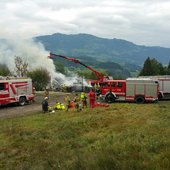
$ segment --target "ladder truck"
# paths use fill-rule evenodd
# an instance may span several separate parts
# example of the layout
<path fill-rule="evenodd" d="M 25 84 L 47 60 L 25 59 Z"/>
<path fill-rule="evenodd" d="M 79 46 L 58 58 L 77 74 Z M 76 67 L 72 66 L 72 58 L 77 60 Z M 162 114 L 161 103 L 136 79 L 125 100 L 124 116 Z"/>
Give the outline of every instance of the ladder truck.
<path fill-rule="evenodd" d="M 90 70 L 95 73 L 98 78 L 98 80 L 96 80 L 92 81 L 93 85 L 96 84 L 94 83 L 99 84 L 99 87 L 97 92 L 99 97 L 101 98 L 108 103 L 112 103 L 116 101 L 124 101 L 140 103 L 149 102 L 158 100 L 159 86 L 158 81 L 150 78 L 128 78 L 125 80 L 117 80 L 109 79 L 109 76 L 105 76 L 85 64 L 74 58 L 70 58 L 66 56 L 52 53 L 51 52 L 49 58 L 54 59 L 55 57 L 59 57 L 64 58 L 75 63 L 81 64 L 82 65 Z"/>

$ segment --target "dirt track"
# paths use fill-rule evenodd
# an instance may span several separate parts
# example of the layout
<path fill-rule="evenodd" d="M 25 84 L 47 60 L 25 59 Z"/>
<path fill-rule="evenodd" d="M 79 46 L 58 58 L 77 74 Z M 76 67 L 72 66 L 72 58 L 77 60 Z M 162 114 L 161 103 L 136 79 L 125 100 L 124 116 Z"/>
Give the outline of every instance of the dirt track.
<path fill-rule="evenodd" d="M 2 106 L 0 108 L 0 119 L 5 118 L 14 117 L 24 115 L 32 114 L 37 112 L 41 112 L 42 108 L 41 110 L 41 103 L 44 97 L 43 94 L 43 92 L 38 92 L 36 93 L 35 102 L 33 103 L 31 103 L 27 105 L 23 106 L 12 105 Z M 67 93 L 57 92 L 50 92 L 49 105 L 53 105 L 57 102 L 56 101 L 62 102 L 64 101 L 64 97 L 66 94 Z"/>

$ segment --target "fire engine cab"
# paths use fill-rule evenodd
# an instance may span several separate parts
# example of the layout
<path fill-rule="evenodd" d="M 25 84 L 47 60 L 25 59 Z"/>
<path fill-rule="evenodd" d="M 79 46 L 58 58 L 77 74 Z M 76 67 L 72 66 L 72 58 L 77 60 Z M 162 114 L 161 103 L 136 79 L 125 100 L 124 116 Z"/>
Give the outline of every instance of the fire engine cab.
<path fill-rule="evenodd" d="M 0 81 L 0 105 L 5 105 L 11 103 L 17 103 L 22 106 L 31 101 L 34 99 L 33 88 L 32 80 L 27 78 L 21 78 L 23 79 L 17 78 L 1 78 Z"/>

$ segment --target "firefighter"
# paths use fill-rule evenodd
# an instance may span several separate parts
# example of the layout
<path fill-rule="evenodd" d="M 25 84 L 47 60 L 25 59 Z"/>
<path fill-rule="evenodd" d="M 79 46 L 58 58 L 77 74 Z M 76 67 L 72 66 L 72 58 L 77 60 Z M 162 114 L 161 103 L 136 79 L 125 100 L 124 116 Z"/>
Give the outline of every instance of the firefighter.
<path fill-rule="evenodd" d="M 85 92 L 83 91 L 82 91 L 80 96 L 81 98 L 82 104 L 82 108 L 86 107 L 87 109 L 87 96 Z"/>
<path fill-rule="evenodd" d="M 76 96 L 74 98 L 75 107 L 78 113 L 79 110 L 80 112 L 80 106 L 79 108 L 80 101 L 80 99 L 77 93 Z"/>
<path fill-rule="evenodd" d="M 60 103 L 61 110 L 64 110 L 65 109 L 65 105 L 62 103 Z"/>
<path fill-rule="evenodd" d="M 44 96 L 48 98 L 49 100 L 49 88 L 47 86 L 44 93 Z"/>
<path fill-rule="evenodd" d="M 42 103 L 42 109 L 44 113 L 47 112 L 48 112 L 48 97 L 45 97 Z"/>
<path fill-rule="evenodd" d="M 89 98 L 89 103 L 91 108 L 94 108 L 95 107 L 96 97 L 93 89 L 92 88 L 88 94 Z"/>
<path fill-rule="evenodd" d="M 56 102 L 55 109 L 57 110 L 61 110 L 61 106 L 59 102 Z"/>
<path fill-rule="evenodd" d="M 94 90 L 96 93 L 97 87 L 98 86 L 96 82 L 94 85 Z"/>
<path fill-rule="evenodd" d="M 97 88 L 100 89 L 100 84 L 98 82 Z"/>
<path fill-rule="evenodd" d="M 67 94 L 65 98 L 66 110 L 67 112 L 69 110 L 70 106 L 70 101 L 71 103 L 70 96 Z"/>
<path fill-rule="evenodd" d="M 50 112 L 54 112 L 52 111 L 56 112 L 54 111 L 52 106 L 48 106 L 48 111 Z"/>
<path fill-rule="evenodd" d="M 62 88 L 62 92 L 67 92 L 67 87 L 64 83 L 61 88 Z"/>
<path fill-rule="evenodd" d="M 100 88 L 100 84 L 98 83 L 96 91 L 95 90 L 97 99 L 97 101 L 101 93 Z"/>
<path fill-rule="evenodd" d="M 33 87 L 32 92 L 34 96 L 33 100 L 31 101 L 35 102 L 35 90 L 36 92 L 35 87 Z"/>
<path fill-rule="evenodd" d="M 55 106 L 54 107 L 55 110 L 64 110 L 65 108 L 64 104 L 59 102 L 56 102 Z"/>

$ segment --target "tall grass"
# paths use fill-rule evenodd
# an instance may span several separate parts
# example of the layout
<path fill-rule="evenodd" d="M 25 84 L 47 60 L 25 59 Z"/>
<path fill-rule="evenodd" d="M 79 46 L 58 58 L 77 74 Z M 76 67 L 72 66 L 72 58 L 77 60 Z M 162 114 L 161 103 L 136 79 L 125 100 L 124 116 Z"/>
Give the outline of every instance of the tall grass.
<path fill-rule="evenodd" d="M 170 102 L 166 101 L 157 103 L 140 105 L 129 103 L 116 103 L 111 105 L 107 108 L 103 107 L 99 107 L 94 109 L 87 108 L 81 112 L 77 112 L 74 110 L 69 110 L 69 112 L 62 111 L 58 111 L 55 113 L 44 114 L 40 112 L 33 115 L 22 117 L 0 120 L 0 169 L 34 169 L 41 169 L 84 170 L 110 170 L 114 169 L 123 170 L 138 170 L 142 169 L 151 170 L 170 170 Z"/>

